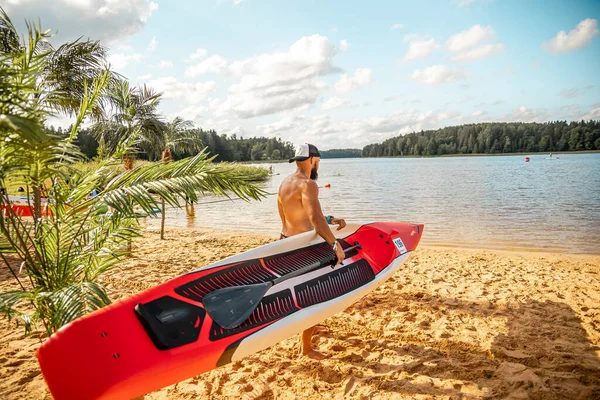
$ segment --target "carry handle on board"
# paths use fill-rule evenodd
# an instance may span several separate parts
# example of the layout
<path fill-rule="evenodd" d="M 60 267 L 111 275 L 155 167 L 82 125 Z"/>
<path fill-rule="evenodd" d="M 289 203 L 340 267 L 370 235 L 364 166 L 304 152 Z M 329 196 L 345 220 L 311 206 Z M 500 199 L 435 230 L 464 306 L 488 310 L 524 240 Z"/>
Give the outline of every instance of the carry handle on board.
<path fill-rule="evenodd" d="M 271 281 L 256 284 L 222 288 L 209 293 L 204 296 L 202 302 L 206 311 L 217 324 L 226 329 L 232 329 L 242 324 L 252 313 L 258 306 L 263 297 L 269 288 L 284 281 L 306 273 L 335 261 L 336 257 L 335 254 L 325 260 L 315 262 L 305 267 L 279 277 Z M 354 245 L 344 250 L 345 253 L 357 248 L 360 250 L 361 246 L 357 241 Z"/>

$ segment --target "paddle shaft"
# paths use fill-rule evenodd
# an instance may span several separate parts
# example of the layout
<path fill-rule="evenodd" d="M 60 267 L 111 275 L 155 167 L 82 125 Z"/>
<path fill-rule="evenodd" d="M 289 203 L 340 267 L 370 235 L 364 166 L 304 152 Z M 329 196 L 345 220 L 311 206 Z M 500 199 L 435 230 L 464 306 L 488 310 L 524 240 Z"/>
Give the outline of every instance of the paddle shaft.
<path fill-rule="evenodd" d="M 272 285 L 278 284 L 284 281 L 295 277 L 311 271 L 318 268 L 324 264 L 333 261 L 337 255 L 333 255 L 335 256 L 325 261 L 318 261 L 311 264 L 307 266 L 292 272 L 288 274 L 283 275 L 271 281 Z M 356 248 L 360 248 L 360 243 L 343 250 L 345 254 L 346 253 Z"/>

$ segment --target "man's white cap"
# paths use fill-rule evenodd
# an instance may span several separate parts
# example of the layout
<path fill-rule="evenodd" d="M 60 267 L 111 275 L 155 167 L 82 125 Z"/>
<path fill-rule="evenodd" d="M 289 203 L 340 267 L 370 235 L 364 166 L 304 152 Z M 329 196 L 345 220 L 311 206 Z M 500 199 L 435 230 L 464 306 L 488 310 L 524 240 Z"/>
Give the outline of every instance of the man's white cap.
<path fill-rule="evenodd" d="M 318 150 L 315 145 L 305 143 L 297 146 L 296 149 L 295 156 L 289 160 L 290 163 L 296 161 L 304 161 L 312 157 L 320 157 L 320 154 Z"/>

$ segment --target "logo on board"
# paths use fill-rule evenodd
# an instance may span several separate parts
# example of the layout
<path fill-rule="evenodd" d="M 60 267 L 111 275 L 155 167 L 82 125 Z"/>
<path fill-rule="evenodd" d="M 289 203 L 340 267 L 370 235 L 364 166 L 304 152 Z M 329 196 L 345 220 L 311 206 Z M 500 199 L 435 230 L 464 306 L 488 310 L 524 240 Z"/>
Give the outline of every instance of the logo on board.
<path fill-rule="evenodd" d="M 407 253 L 408 251 L 404 244 L 400 238 L 397 238 L 393 240 L 393 241 L 396 247 L 400 253 L 401 255 Z"/>

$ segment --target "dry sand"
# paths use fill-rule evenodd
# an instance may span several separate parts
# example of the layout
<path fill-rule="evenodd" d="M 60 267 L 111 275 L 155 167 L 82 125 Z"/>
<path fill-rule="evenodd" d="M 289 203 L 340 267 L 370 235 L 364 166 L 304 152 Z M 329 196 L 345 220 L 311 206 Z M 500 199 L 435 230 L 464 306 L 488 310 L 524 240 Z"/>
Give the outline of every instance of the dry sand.
<path fill-rule="evenodd" d="M 298 339 L 293 337 L 243 360 L 146 395 L 144 399 L 331 399 L 335 398 L 374 399 L 600 399 L 600 256 L 508 252 L 420 247 L 389 281 L 344 312 L 325 321 L 324 326 L 329 330 L 315 337 L 317 348 L 331 356 L 322 362 L 297 357 Z M 275 240 L 271 237 L 236 232 L 198 231 L 170 229 L 166 241 L 160 241 L 157 231 L 148 231 L 134 245 L 134 255 L 118 269 L 110 272 L 104 279 L 113 300 L 125 297 L 208 263 Z M 0 323 L 0 399 L 50 399 L 34 355 L 42 335 L 27 336 L 3 319 Z M 16 287 L 7 270 L 3 266 L 0 270 L 0 292 Z"/>

